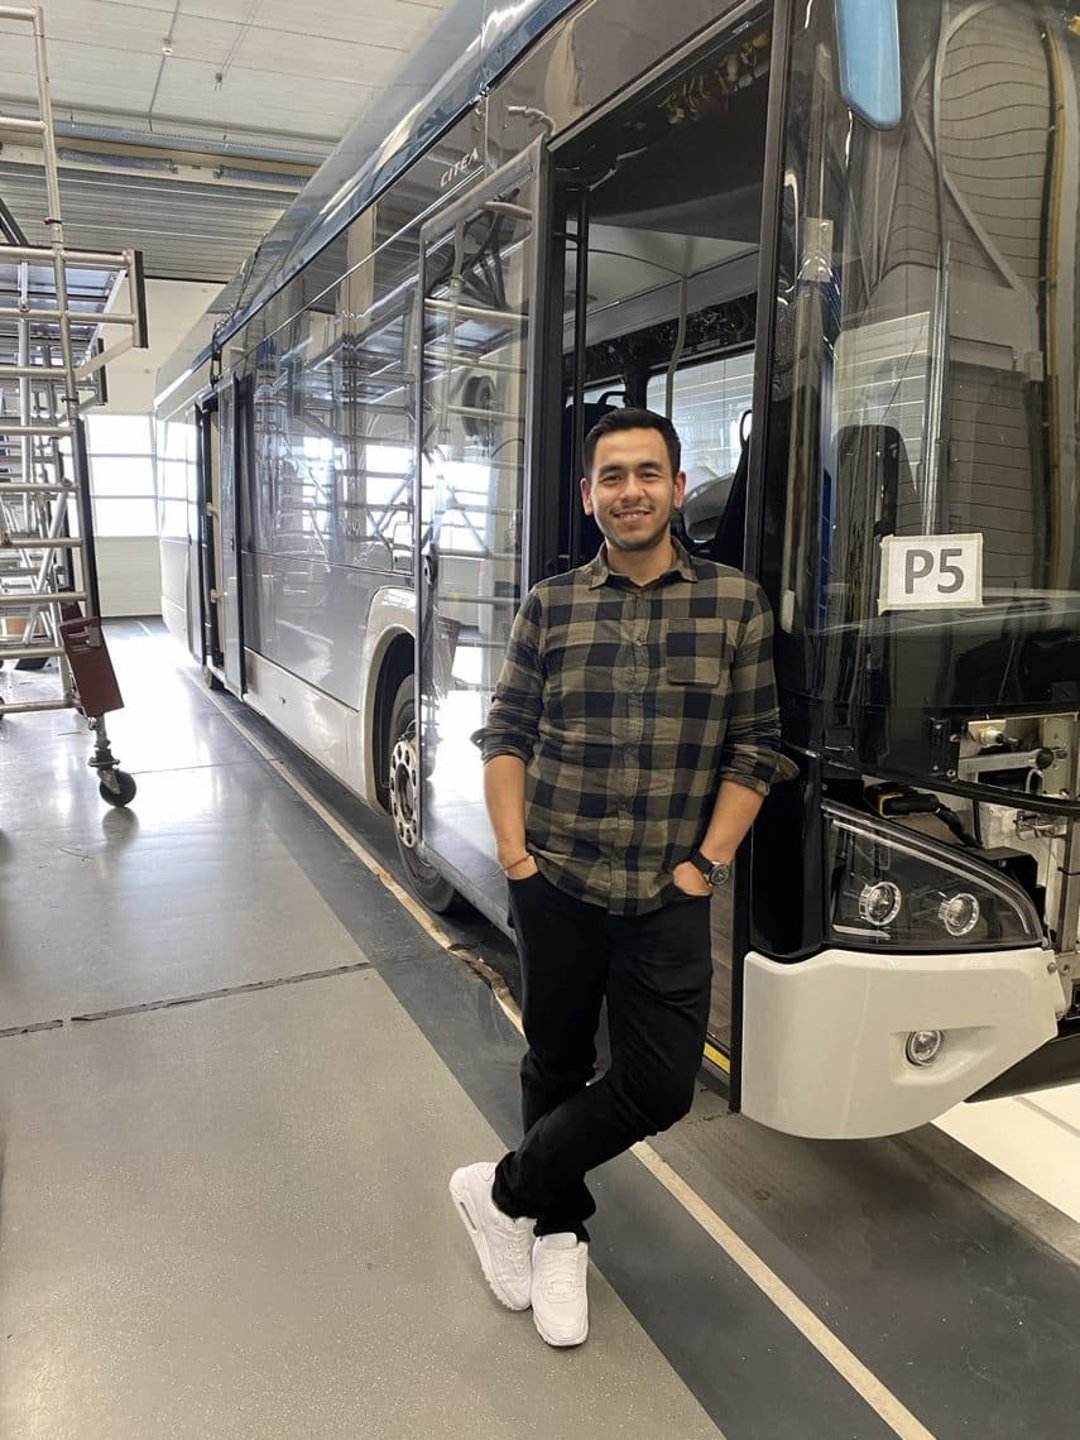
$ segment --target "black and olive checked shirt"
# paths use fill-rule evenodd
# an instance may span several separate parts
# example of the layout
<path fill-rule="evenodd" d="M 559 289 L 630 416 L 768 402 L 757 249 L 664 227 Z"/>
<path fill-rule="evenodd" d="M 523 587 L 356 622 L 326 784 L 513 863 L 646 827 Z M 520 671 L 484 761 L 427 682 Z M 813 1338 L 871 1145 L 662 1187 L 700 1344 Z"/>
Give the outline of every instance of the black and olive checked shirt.
<path fill-rule="evenodd" d="M 780 730 L 772 662 L 772 617 L 760 588 L 739 571 L 688 555 L 675 541 L 675 562 L 657 581 L 641 588 L 609 569 L 604 546 L 590 564 L 540 582 L 528 593 L 515 620 L 507 654 L 486 725 L 474 735 L 485 761 L 512 754 L 526 763 L 526 829 L 528 846 L 545 878 L 571 895 L 626 916 L 658 909 L 675 894 L 671 870 L 690 855 L 704 837 L 721 781 L 732 780 L 765 794 L 776 773 Z"/>

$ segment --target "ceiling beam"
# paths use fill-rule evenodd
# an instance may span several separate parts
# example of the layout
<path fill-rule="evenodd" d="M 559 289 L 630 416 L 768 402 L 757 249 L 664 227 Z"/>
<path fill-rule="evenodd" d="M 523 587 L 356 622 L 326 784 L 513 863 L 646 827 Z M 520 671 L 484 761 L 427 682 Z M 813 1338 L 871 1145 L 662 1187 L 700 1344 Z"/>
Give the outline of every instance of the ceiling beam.
<path fill-rule="evenodd" d="M 298 193 L 312 172 L 309 167 L 271 167 L 263 161 L 257 166 L 236 156 L 201 156 L 196 164 L 190 155 L 150 147 L 98 146 L 84 145 L 75 150 L 70 142 L 62 142 L 57 146 L 58 166 L 61 173 L 91 173 L 105 175 L 160 175 L 177 184 L 196 184 L 292 195 Z M 0 144 L 0 176 L 8 166 L 44 171 L 41 148 Z"/>
<path fill-rule="evenodd" d="M 296 164 L 314 171 L 334 147 L 335 141 L 310 135 L 258 130 L 242 126 L 214 127 L 180 117 L 155 117 L 152 122 L 144 115 L 79 107 L 77 111 L 53 103 L 53 129 L 58 138 L 110 142 L 128 145 L 166 146 L 171 149 L 268 161 L 277 166 Z M 24 98 L 0 96 L 0 112 L 16 116 L 36 117 L 38 113 Z M 171 125 L 186 132 L 174 134 L 167 128 Z"/>

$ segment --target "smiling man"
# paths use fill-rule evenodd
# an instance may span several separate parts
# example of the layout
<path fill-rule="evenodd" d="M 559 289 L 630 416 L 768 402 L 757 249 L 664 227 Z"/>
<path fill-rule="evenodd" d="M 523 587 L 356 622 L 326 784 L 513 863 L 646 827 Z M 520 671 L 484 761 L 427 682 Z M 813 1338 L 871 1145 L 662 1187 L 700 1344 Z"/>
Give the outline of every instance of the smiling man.
<path fill-rule="evenodd" d="M 579 1345 L 588 1335 L 586 1222 L 595 1210 L 585 1174 L 646 1136 L 668 1128 L 689 1110 L 704 1044 L 711 986 L 709 897 L 729 879 L 730 867 L 775 775 L 779 736 L 768 607 L 757 585 L 733 569 L 691 557 L 671 536 L 671 519 L 686 490 L 678 436 L 670 421 L 647 410 L 625 409 L 606 415 L 586 438 L 581 498 L 605 539 L 591 563 L 534 586 L 520 609 L 481 743 L 487 804 L 504 873 L 522 966 L 524 1025 L 528 1047 L 521 1069 L 524 1139 L 497 1164 L 480 1162 L 455 1171 L 449 1187 L 495 1295 L 512 1310 L 532 1307 L 537 1331 L 552 1346 Z M 612 1065 L 594 1084 L 595 1038 L 604 998 L 608 1005 Z"/>

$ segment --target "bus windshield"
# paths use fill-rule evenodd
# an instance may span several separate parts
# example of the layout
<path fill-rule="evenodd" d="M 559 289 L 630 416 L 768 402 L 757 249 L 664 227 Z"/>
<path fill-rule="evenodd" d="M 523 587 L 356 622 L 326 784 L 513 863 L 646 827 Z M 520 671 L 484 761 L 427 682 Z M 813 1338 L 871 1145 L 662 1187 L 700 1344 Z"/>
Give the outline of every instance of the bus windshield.
<path fill-rule="evenodd" d="M 1080 705 L 1080 544 L 1077 442 L 1080 216 L 1080 24 L 1068 13 L 1023 0 L 975 5 L 910 0 L 898 6 L 903 106 L 898 125 L 880 130 L 849 111 L 838 85 L 832 7 L 813 6 L 794 41 L 774 381 L 775 402 L 790 409 L 782 524 L 771 562 L 779 567 L 781 663 L 794 687 L 849 709 L 997 710 Z"/>

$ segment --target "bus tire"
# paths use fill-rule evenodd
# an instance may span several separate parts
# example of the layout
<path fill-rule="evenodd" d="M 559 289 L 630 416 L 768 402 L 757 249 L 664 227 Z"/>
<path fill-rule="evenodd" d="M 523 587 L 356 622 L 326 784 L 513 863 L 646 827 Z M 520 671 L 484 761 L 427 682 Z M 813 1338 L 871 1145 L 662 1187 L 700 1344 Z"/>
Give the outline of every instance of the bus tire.
<path fill-rule="evenodd" d="M 464 901 L 453 885 L 434 868 L 423 860 L 418 850 L 417 788 L 419 784 L 414 687 L 414 677 L 410 674 L 401 681 L 392 704 L 387 747 L 390 758 L 388 778 L 390 809 L 398 852 L 409 886 L 426 907 L 437 913 L 447 913 L 460 908 Z"/>

